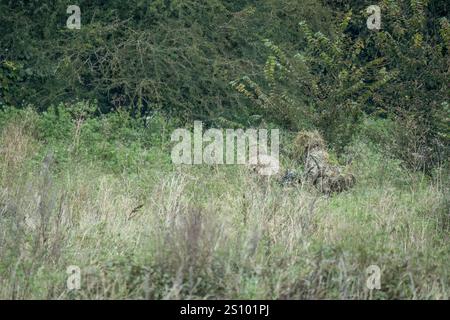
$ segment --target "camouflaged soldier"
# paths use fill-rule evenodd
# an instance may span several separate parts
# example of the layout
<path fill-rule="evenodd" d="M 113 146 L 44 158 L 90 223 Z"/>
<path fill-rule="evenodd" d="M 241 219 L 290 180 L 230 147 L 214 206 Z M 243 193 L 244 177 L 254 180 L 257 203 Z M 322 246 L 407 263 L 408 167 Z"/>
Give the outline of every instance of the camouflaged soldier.
<path fill-rule="evenodd" d="M 341 192 L 352 187 L 355 183 L 355 177 L 350 173 L 345 173 L 342 167 L 337 166 L 330 164 L 329 154 L 326 149 L 325 142 L 318 131 L 307 132 L 309 131 L 302 131 L 297 136 L 294 143 L 296 158 L 300 160 L 304 163 L 304 171 L 303 178 L 315 186 L 322 192 L 326 193 Z"/>

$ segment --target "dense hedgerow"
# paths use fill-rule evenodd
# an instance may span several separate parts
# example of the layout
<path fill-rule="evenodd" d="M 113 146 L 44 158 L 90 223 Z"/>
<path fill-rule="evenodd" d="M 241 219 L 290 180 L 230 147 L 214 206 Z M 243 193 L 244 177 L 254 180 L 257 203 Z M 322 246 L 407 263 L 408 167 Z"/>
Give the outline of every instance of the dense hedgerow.
<path fill-rule="evenodd" d="M 7 49 L 0 52 L 0 103 L 18 106 L 30 103 L 37 106 L 42 110 L 53 104 L 83 100 L 97 100 L 103 112 L 125 107 L 135 116 L 157 111 L 187 119 L 193 118 L 210 122 L 231 121 L 244 122 L 250 110 L 227 83 L 242 72 L 258 72 L 263 57 L 259 39 L 265 37 L 285 38 L 293 41 L 297 38 L 295 26 L 298 20 L 310 17 L 311 23 L 326 30 L 328 26 L 320 20 L 331 20 L 331 13 L 314 1 L 303 2 L 291 1 L 281 3 L 274 1 L 263 1 L 255 4 L 251 1 L 162 1 L 80 1 L 76 4 L 81 8 L 82 26 L 81 30 L 68 30 L 65 25 L 68 16 L 66 12 L 67 2 L 58 0 L 44 2 L 19 0 L 0 2 L 0 20 L 3 30 L 0 36 L 0 47 Z"/>

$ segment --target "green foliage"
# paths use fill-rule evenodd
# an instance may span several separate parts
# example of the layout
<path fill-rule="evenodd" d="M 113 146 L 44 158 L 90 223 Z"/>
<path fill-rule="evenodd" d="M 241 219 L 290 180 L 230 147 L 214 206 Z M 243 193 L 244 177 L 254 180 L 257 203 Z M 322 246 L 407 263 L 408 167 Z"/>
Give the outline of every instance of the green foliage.
<path fill-rule="evenodd" d="M 103 168 L 116 172 L 137 172 L 143 168 L 150 166 L 153 160 L 158 159 L 162 162 L 170 163 L 169 158 L 170 152 L 163 153 L 154 151 L 167 148 L 170 141 L 170 135 L 176 124 L 166 119 L 161 114 L 155 114 L 145 119 L 131 117 L 128 112 L 122 111 L 99 116 L 93 114 L 93 110 L 97 109 L 97 105 L 84 102 L 80 102 L 73 105 L 60 104 L 38 114 L 30 107 L 23 110 L 9 107 L 0 112 L 0 129 L 4 129 L 9 122 L 21 122 L 33 136 L 36 140 L 46 146 L 37 151 L 35 158 L 38 162 L 50 151 L 58 162 L 61 170 L 67 165 L 78 161 L 81 166 L 90 162 L 100 163 Z"/>
<path fill-rule="evenodd" d="M 65 27 L 67 2 L 62 0 L 42 1 L 9 0 L 0 2 L 1 47 L 6 49 L 0 52 L 0 105 L 36 106 L 39 112 L 60 104 L 73 106 L 79 101 L 91 101 L 97 108 L 87 112 L 94 117 L 116 110 L 125 110 L 134 118 L 160 116 L 180 119 L 182 123 L 202 120 L 209 125 L 232 127 L 277 126 L 292 130 L 319 129 L 330 145 L 339 151 L 356 136 L 365 115 L 392 119 L 400 129 L 394 134 L 397 156 L 411 164 L 410 154 L 418 153 L 422 164 L 413 164 L 413 168 L 428 169 L 448 157 L 450 129 L 448 105 L 448 62 L 450 30 L 448 6 L 444 0 L 381 1 L 382 31 L 374 32 L 366 27 L 368 1 L 289 1 L 261 0 L 257 2 L 245 0 L 231 2 L 219 0 L 191 1 L 154 1 L 146 0 L 118 1 L 80 1 L 82 24 L 81 30 L 69 30 Z M 84 123 L 88 116 L 71 112 L 70 116 Z M 229 87 L 230 81 L 244 96 Z"/>
<path fill-rule="evenodd" d="M 87 116 L 81 129 L 79 148 L 68 153 L 68 163 L 61 163 L 61 157 L 56 154 L 56 162 L 47 171 L 42 160 L 48 151 L 63 148 L 70 149 L 75 138 L 76 119 L 68 111 L 58 114 L 56 110 L 91 109 L 81 105 L 53 107 L 41 115 L 30 109 L 20 110 L 8 108 L 0 113 L 0 298 L 9 299 L 312 299 L 448 299 L 450 260 L 448 197 L 441 181 L 433 181 L 421 173 L 413 173 L 403 168 L 400 161 L 386 157 L 369 143 L 358 141 L 349 146 L 346 153 L 354 159 L 352 165 L 359 179 L 354 189 L 330 197 L 321 197 L 304 187 L 284 188 L 274 181 L 257 179 L 248 169 L 226 166 L 212 168 L 208 166 L 174 168 L 158 155 L 169 151 L 159 148 L 150 150 L 133 142 L 142 134 L 144 139 L 147 131 L 124 112 L 98 117 Z M 371 292 L 366 287 L 366 268 L 374 263 L 382 269 L 382 289 Z M 81 267 L 82 285 L 80 290 L 68 290 L 66 269 L 70 265 Z M 369 129 L 383 137 L 391 123 L 373 122 Z M 54 121 L 58 130 L 45 132 L 39 139 L 35 127 Z M 101 141 L 111 146 L 103 150 L 121 149 L 105 160 L 99 152 Z M 138 161 L 141 171 L 135 172 L 135 160 L 148 151 L 151 162 Z M 72 132 L 68 137 L 60 135 L 61 145 L 56 140 L 59 130 Z M 24 149 L 30 139 L 35 140 L 31 150 Z M 132 166 L 127 172 L 121 168 L 124 164 Z M 14 166 L 4 166 L 8 158 Z M 17 167 L 18 162 L 31 164 Z"/>
<path fill-rule="evenodd" d="M 287 124 L 288 129 L 299 130 L 303 128 L 314 127 L 319 128 L 324 134 L 327 140 L 337 147 L 341 147 L 350 142 L 360 123 L 363 111 L 370 97 L 394 77 L 396 73 L 390 73 L 382 66 L 384 59 L 380 58 L 367 61 L 362 61 L 357 57 L 364 47 L 364 40 L 352 41 L 344 31 L 351 15 L 347 15 L 340 25 L 336 26 L 337 33 L 332 37 L 328 37 L 319 31 L 314 33 L 305 22 L 299 23 L 300 31 L 304 38 L 304 49 L 290 57 L 278 46 L 268 39 L 264 42 L 271 52 L 267 59 L 265 67 L 265 76 L 266 82 L 261 86 L 246 77 L 231 83 L 237 90 L 255 101 L 259 107 L 268 117 L 277 119 L 280 125 Z"/>
<path fill-rule="evenodd" d="M 378 32 L 372 32 L 365 28 L 365 19 L 367 19 L 364 4 L 352 4 L 352 8 L 358 8 L 347 29 L 354 39 L 366 38 L 364 47 L 358 59 L 375 59 L 382 56 L 385 60 L 384 66 L 388 72 L 393 72 L 397 75 L 389 84 L 371 96 L 365 112 L 378 116 L 392 118 L 396 123 L 398 131 L 393 133 L 393 145 L 392 152 L 404 160 L 411 168 L 427 170 L 440 163 L 448 156 L 449 142 L 449 126 L 447 106 L 449 99 L 448 83 L 449 73 L 449 26 L 448 21 L 449 15 L 448 4 L 441 0 L 429 1 L 380 1 L 382 30 Z"/>
<path fill-rule="evenodd" d="M 15 105 L 23 101 L 19 100 L 25 95 L 20 89 L 20 85 L 24 80 L 29 70 L 24 71 L 23 66 L 12 61 L 0 59 L 0 106 L 5 105 Z"/>
<path fill-rule="evenodd" d="M 365 10 L 370 3 L 354 3 L 345 5 L 341 2 L 329 4 L 336 8 L 337 18 L 333 23 L 333 32 L 330 36 L 311 29 L 308 23 L 301 22 L 299 31 L 303 39 L 299 53 L 290 54 L 283 48 L 287 45 L 281 41 L 279 46 L 269 39 L 264 42 L 270 51 L 264 69 L 265 81 L 258 81 L 246 76 L 232 82 L 234 88 L 253 101 L 265 118 L 271 120 L 275 119 L 280 125 L 293 130 L 317 128 L 322 131 L 327 141 L 340 150 L 350 142 L 361 126 L 365 114 L 377 117 L 394 119 L 398 128 L 392 143 L 395 155 L 403 159 L 413 169 L 426 169 L 442 162 L 448 155 L 449 146 L 448 91 L 448 57 L 450 29 L 446 11 L 435 9 L 440 6 L 434 1 L 415 1 L 383 1 L 379 4 L 381 8 L 382 30 L 375 32 L 366 27 L 367 14 Z M 417 154 L 416 160 L 411 159 L 411 154 Z"/>
<path fill-rule="evenodd" d="M 294 40 L 296 36 L 292 17 L 299 19 L 311 18 L 311 24 L 318 25 L 321 19 L 329 20 L 331 16 L 327 9 L 310 0 L 301 4 L 297 1 L 284 2 L 265 0 L 256 6 L 252 1 L 231 2 L 218 0 L 198 1 L 155 1 L 151 0 L 115 1 L 79 1 L 82 23 L 81 30 L 69 30 L 65 27 L 67 2 L 60 0 L 42 2 L 17 0 L 0 2 L 0 24 L 6 28 L 0 39 L 0 47 L 9 49 L 0 54 L 0 60 L 17 61 L 31 74 L 16 84 L 19 89 L 30 94 L 24 100 L 8 98 L 4 103 L 20 106 L 30 103 L 36 105 L 41 110 L 60 103 L 70 103 L 82 100 L 97 101 L 102 113 L 125 107 L 135 116 L 157 111 L 189 121 L 193 118 L 211 123 L 224 119 L 235 126 L 247 122 L 250 111 L 238 94 L 229 88 L 228 82 L 243 72 L 258 70 L 258 62 L 263 58 L 257 45 L 260 38 L 269 36 Z M 18 96 L 19 90 L 15 90 L 13 97 Z M 312 12 L 321 14 L 313 17 Z M 269 27 L 261 28 L 266 23 Z"/>
<path fill-rule="evenodd" d="M 296 299 L 449 299 L 449 264 L 449 98 L 448 84 L 450 32 L 448 0 L 381 0 L 382 30 L 376 32 L 366 29 L 367 6 L 374 4 L 372 0 L 234 0 L 129 0 L 80 0 L 82 30 L 67 30 L 66 0 L 0 0 L 0 271 L 0 299 L 58 298 L 195 299 L 219 298 Z M 293 143 L 299 129 L 326 137 L 312 142 L 331 147 L 330 163 L 346 165 L 358 179 L 354 188 L 330 197 L 321 197 L 305 185 L 285 188 L 273 179 L 260 179 L 241 166 L 174 167 L 170 160 L 170 133 L 195 119 L 204 121 L 208 126 L 281 128 L 281 169 L 299 168 L 295 158 L 305 146 L 305 136 Z M 382 289 L 368 293 L 364 271 L 372 263 L 382 267 Z M 75 263 L 83 269 L 83 289 L 68 293 L 66 267 Z"/>

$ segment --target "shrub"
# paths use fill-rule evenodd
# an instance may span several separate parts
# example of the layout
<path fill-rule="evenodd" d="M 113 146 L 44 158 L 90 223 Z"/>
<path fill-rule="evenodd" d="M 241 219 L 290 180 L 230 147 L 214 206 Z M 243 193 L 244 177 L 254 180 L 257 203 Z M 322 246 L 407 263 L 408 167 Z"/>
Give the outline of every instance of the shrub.
<path fill-rule="evenodd" d="M 268 39 L 265 43 L 272 53 L 268 56 L 265 69 L 266 82 L 261 85 L 257 84 L 248 77 L 244 77 L 231 83 L 239 91 L 255 102 L 259 108 L 267 117 L 276 119 L 280 125 L 286 126 L 290 129 L 298 130 L 304 128 L 319 128 L 323 133 L 326 140 L 336 147 L 341 148 L 350 142 L 362 120 L 362 114 L 365 106 L 370 97 L 395 76 L 395 73 L 389 73 L 382 66 L 384 59 L 380 58 L 367 61 L 361 61 L 358 56 L 364 46 L 363 39 L 355 42 L 344 32 L 350 20 L 349 14 L 340 25 L 335 27 L 337 31 L 335 37 L 328 37 L 320 32 L 313 32 L 305 22 L 300 22 L 300 31 L 304 37 L 305 49 L 290 57 L 278 46 Z"/>

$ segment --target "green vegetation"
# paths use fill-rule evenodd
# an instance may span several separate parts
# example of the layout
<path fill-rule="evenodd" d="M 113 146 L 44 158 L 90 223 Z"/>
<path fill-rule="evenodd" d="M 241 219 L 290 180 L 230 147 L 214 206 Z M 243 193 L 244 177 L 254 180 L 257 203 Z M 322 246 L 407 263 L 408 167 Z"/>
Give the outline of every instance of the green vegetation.
<path fill-rule="evenodd" d="M 260 179 L 241 166 L 171 167 L 169 145 L 160 128 L 172 126 L 156 118 L 146 126 L 119 113 L 101 118 L 87 118 L 81 125 L 61 107 L 40 115 L 29 109 L 2 113 L 0 197 L 1 210 L 0 251 L 0 298 L 334 298 L 390 298 L 449 299 L 450 263 L 448 180 L 448 174 L 439 169 L 433 178 L 403 169 L 400 161 L 382 156 L 376 146 L 365 140 L 354 141 L 345 154 L 353 159 L 353 170 L 359 181 L 354 189 L 326 198 L 308 185 L 285 188 L 274 180 Z M 369 292 L 365 286 L 367 266 L 377 264 L 382 270 L 382 289 Z M 66 286 L 66 267 L 77 264 L 82 270 L 82 290 L 69 291 Z M 54 152 L 54 162 L 45 157 L 49 151 Z"/>
<path fill-rule="evenodd" d="M 382 15 L 382 30 L 368 31 L 366 9 L 372 1 L 290 0 L 227 1 L 79 0 L 82 16 L 81 30 L 66 29 L 67 1 L 0 1 L 0 299 L 121 299 L 232 298 L 251 299 L 450 299 L 449 94 L 449 64 L 450 32 L 448 0 L 379 0 Z M 330 164 L 349 169 L 357 184 L 341 193 L 325 195 L 306 182 L 283 187 L 278 176 L 260 177 L 244 166 L 173 166 L 171 159 L 171 133 L 178 127 L 191 127 L 194 120 L 203 120 L 208 127 L 241 128 L 279 128 L 281 133 L 281 170 L 303 170 L 298 161 L 295 138 L 299 131 L 320 133 L 329 152 Z M 377 264 L 381 269 L 381 290 L 368 290 L 366 268 Z M 81 267 L 81 290 L 68 290 L 66 269 L 73 265 Z"/>

